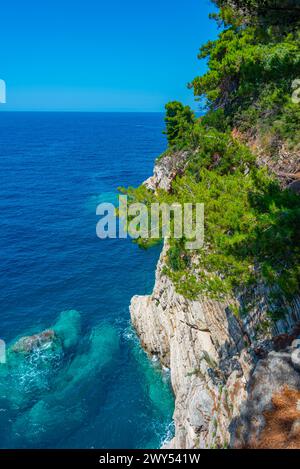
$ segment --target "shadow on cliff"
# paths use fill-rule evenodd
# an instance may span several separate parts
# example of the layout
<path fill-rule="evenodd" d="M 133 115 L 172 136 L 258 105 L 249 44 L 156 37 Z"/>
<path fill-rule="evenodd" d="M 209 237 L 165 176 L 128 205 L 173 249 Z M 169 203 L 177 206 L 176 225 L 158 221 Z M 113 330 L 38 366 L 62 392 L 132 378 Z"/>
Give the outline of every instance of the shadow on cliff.
<path fill-rule="evenodd" d="M 300 342 L 296 340 L 290 346 L 279 352 L 272 351 L 263 359 L 259 360 L 254 369 L 247 388 L 248 395 L 247 399 L 242 405 L 239 416 L 234 418 L 231 422 L 229 429 L 231 437 L 230 446 L 234 448 L 300 448 L 300 409 L 299 405 L 300 393 L 300 350 L 299 346 Z"/>

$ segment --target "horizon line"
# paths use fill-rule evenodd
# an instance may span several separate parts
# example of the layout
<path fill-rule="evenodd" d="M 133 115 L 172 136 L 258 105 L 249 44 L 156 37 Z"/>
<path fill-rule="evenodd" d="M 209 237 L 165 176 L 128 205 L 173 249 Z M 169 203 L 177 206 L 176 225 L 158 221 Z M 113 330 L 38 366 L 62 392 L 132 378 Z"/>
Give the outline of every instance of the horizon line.
<path fill-rule="evenodd" d="M 97 111 L 95 110 L 6 110 L 2 109 L 1 111 L 0 109 L 0 114 L 3 113 L 154 113 L 152 114 L 157 113 L 163 114 L 166 112 L 164 111 L 147 111 L 139 110 L 141 111 L 135 110 L 114 111 L 102 110 Z"/>

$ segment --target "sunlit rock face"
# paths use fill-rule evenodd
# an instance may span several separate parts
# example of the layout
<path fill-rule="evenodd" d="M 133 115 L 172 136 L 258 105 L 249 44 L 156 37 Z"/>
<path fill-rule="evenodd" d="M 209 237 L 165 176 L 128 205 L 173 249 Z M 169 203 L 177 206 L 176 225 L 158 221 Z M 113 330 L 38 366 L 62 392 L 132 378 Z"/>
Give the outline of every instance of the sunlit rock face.
<path fill-rule="evenodd" d="M 175 154 L 167 155 L 157 161 L 154 168 L 154 174 L 145 181 L 144 184 L 147 188 L 153 191 L 159 188 L 168 191 L 170 190 L 172 182 L 178 174 L 182 173 L 186 165 L 186 162 L 191 153 L 187 151 L 182 151 L 180 152 L 176 152 Z"/>
<path fill-rule="evenodd" d="M 296 392 L 300 391 L 300 377 L 298 369 L 299 352 L 295 345 L 300 329 L 295 327 L 300 321 L 300 298 L 295 298 L 291 303 L 285 318 L 264 329 L 269 308 L 268 293 L 262 284 L 253 291 L 252 305 L 245 317 L 241 319 L 235 316 L 229 303 L 200 298 L 196 301 L 189 300 L 177 293 L 171 281 L 164 273 L 164 269 L 168 247 L 166 242 L 157 265 L 155 284 L 152 294 L 148 296 L 134 296 L 131 301 L 130 309 L 132 322 L 140 338 L 142 345 L 151 357 L 158 357 L 163 366 L 170 368 L 172 386 L 176 397 L 174 418 L 175 428 L 175 437 L 165 445 L 169 448 L 217 448 L 251 446 L 253 437 L 258 443 L 266 423 L 265 411 L 272 407 L 273 397 L 287 385 Z M 169 190 L 172 180 L 176 175 L 176 161 L 172 167 L 172 178 L 168 172 L 169 163 L 165 156 L 155 166 L 153 177 L 145 182 L 151 190 L 162 188 Z M 243 301 L 243 296 L 236 298 L 237 303 Z M 250 430 L 249 441 L 244 435 Z M 293 432 L 297 431 L 296 418 Z M 249 418 L 253 427 L 249 429 Z"/>
<path fill-rule="evenodd" d="M 299 349 L 290 347 L 281 352 L 272 351 L 274 344 L 280 342 L 280 336 L 277 342 L 269 338 L 257 340 L 254 332 L 257 325 L 264 316 L 255 311 L 244 321 L 237 320 L 226 303 L 207 300 L 191 301 L 176 293 L 171 281 L 162 272 L 165 260 L 166 246 L 161 255 L 156 274 L 156 281 L 152 296 L 136 296 L 132 298 L 130 309 L 133 324 L 137 331 L 144 349 L 152 356 L 157 356 L 163 365 L 170 368 L 172 385 L 176 398 L 174 418 L 176 431 L 174 439 L 166 445 L 171 448 L 206 448 L 239 447 L 253 444 L 253 437 L 257 442 L 265 424 L 264 411 L 270 408 L 274 394 L 287 385 L 292 389 L 300 391 L 300 374 Z M 290 320 L 277 325 L 280 331 L 288 330 Z M 283 334 L 284 346 L 289 335 Z M 298 315 L 294 310 L 293 317 L 299 319 L 299 310 Z"/>
<path fill-rule="evenodd" d="M 142 345 L 150 355 L 157 355 L 165 366 L 170 367 L 172 384 L 176 397 L 176 405 L 174 417 L 176 431 L 175 437 L 167 446 L 173 448 L 183 448 L 212 447 L 216 445 L 224 446 L 230 442 L 229 423 L 234 416 L 238 415 L 240 403 L 246 398 L 246 386 L 253 363 L 253 358 L 244 350 L 245 335 L 238 321 L 228 310 L 225 305 L 212 301 L 190 301 L 176 293 L 170 280 L 162 274 L 165 253 L 164 249 L 157 270 L 155 287 L 151 297 L 133 297 L 130 310 L 133 323 L 140 337 Z"/>

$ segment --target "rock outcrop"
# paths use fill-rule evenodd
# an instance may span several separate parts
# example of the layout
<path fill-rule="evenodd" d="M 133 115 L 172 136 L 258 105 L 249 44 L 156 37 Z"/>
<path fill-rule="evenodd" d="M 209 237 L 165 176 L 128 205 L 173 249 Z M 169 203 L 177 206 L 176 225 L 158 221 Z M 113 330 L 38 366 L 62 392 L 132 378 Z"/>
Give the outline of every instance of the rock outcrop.
<path fill-rule="evenodd" d="M 176 293 L 171 282 L 162 272 L 165 253 L 164 248 L 157 268 L 155 288 L 151 296 L 133 297 L 130 308 L 132 321 L 140 337 L 142 345 L 149 354 L 158 356 L 163 364 L 170 368 L 172 385 L 176 398 L 176 405 L 174 417 L 176 432 L 175 437 L 169 445 L 173 448 L 187 448 L 225 446 L 231 441 L 228 429 L 230 420 L 238 415 L 241 402 L 246 398 L 246 386 L 253 363 L 251 356 L 243 349 L 247 339 L 238 321 L 223 304 L 212 301 L 190 301 Z"/>
<path fill-rule="evenodd" d="M 245 439 L 244 434 L 257 439 L 264 426 L 263 412 L 269 409 L 272 404 L 272 396 L 286 384 L 293 389 L 300 391 L 300 349 L 290 347 L 283 352 L 276 352 L 272 350 L 276 341 L 257 339 L 254 326 L 263 320 L 263 310 L 259 317 L 256 310 L 243 321 L 235 317 L 228 304 L 206 299 L 197 301 L 188 300 L 176 292 L 170 279 L 163 273 L 166 251 L 166 246 L 162 252 L 157 268 L 155 286 L 151 296 L 136 296 L 132 298 L 130 307 L 132 322 L 140 338 L 143 348 L 152 356 L 157 356 L 163 365 L 170 368 L 172 385 L 176 399 L 174 418 L 175 426 L 175 437 L 167 446 L 171 448 L 214 448 L 232 446 L 246 446 L 252 444 L 252 439 Z M 280 321 L 279 330 L 288 329 L 289 322 Z M 293 310 L 293 316 L 300 320 L 299 310 Z M 252 330 L 252 337 L 247 331 Z"/>
<path fill-rule="evenodd" d="M 132 298 L 130 309 L 132 322 L 140 338 L 142 345 L 149 355 L 158 357 L 163 365 L 170 368 L 172 385 L 176 399 L 174 416 L 175 436 L 168 444 L 168 448 L 215 448 L 251 446 L 251 439 L 254 434 L 257 441 L 264 426 L 264 412 L 270 410 L 274 393 L 279 392 L 282 386 L 287 384 L 296 391 L 300 391 L 299 350 L 295 344 L 284 353 L 273 351 L 277 342 L 277 349 L 288 344 L 296 337 L 287 334 L 300 319 L 300 303 L 298 298 L 289 306 L 289 313 L 285 319 L 277 322 L 271 329 L 266 319 L 266 313 L 269 307 L 263 287 L 255 292 L 255 304 L 244 319 L 237 318 L 229 302 L 220 302 L 203 297 L 194 302 L 177 293 L 171 281 L 164 273 L 164 269 L 167 247 L 165 242 L 157 267 L 154 290 L 150 296 L 136 296 Z M 153 191 L 160 187 L 167 189 L 174 176 L 168 178 L 169 162 L 164 166 L 165 158 L 159 161 L 159 169 L 155 168 L 154 175 L 146 183 Z M 273 335 L 281 334 L 276 342 Z M 250 430 L 249 439 L 244 436 Z M 249 418 L 253 427 L 249 428 Z"/>
<path fill-rule="evenodd" d="M 154 168 L 154 174 L 143 183 L 149 189 L 153 191 L 159 188 L 168 191 L 170 189 L 172 182 L 176 176 L 184 171 L 186 164 L 188 158 L 190 153 L 187 151 L 184 151 L 173 154 L 167 154 L 159 159 L 157 161 Z"/>
<path fill-rule="evenodd" d="M 40 349 L 44 349 L 52 346 L 53 342 L 58 339 L 57 338 L 53 330 L 47 330 L 37 334 L 30 336 L 23 337 L 20 339 L 13 345 L 12 350 L 13 352 L 22 353 L 30 353 L 36 350 Z"/>

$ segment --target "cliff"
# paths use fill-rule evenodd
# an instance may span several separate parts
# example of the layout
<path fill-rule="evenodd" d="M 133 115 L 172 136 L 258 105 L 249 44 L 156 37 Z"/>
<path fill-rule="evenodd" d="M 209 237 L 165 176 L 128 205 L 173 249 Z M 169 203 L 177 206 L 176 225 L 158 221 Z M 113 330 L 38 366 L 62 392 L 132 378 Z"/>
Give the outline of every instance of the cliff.
<path fill-rule="evenodd" d="M 174 416 L 175 428 L 175 438 L 168 444 L 168 448 L 204 448 L 249 447 L 270 444 L 270 437 L 264 444 L 264 433 L 268 422 L 277 422 L 273 399 L 280 399 L 282 393 L 294 393 L 292 402 L 298 406 L 297 395 L 300 391 L 300 355 L 299 342 L 295 341 L 300 333 L 296 326 L 300 320 L 300 302 L 298 297 L 288 305 L 288 313 L 284 319 L 271 324 L 267 320 L 268 302 L 264 286 L 258 287 L 252 293 L 252 307 L 244 318 L 237 317 L 230 302 L 222 302 L 202 297 L 196 300 L 190 300 L 177 293 L 172 282 L 163 272 L 168 247 L 166 241 L 157 266 L 154 290 L 150 296 L 136 296 L 132 298 L 130 309 L 132 322 L 141 340 L 142 345 L 149 355 L 158 357 L 163 365 L 170 368 L 172 385 L 176 399 Z M 169 190 L 177 168 L 181 168 L 188 155 L 184 151 L 173 156 L 173 163 L 170 167 L 170 156 L 161 158 L 157 163 L 152 177 L 144 183 L 153 191 L 159 188 Z M 299 437 L 299 407 L 292 409 L 294 417 L 278 432 L 285 441 L 271 444 L 285 447 L 290 439 L 292 448 L 294 439 Z M 237 303 L 243 302 L 243 297 L 236 297 Z M 273 421 L 269 414 L 273 410 Z"/>
<path fill-rule="evenodd" d="M 189 85 L 198 101 L 205 103 L 206 113 L 199 119 L 190 107 L 176 101 L 167 103 L 165 121 L 168 150 L 157 162 L 152 176 L 140 188 L 124 190 L 131 202 L 154 203 L 203 203 L 205 207 L 204 248 L 190 251 L 182 239 L 167 239 L 157 267 L 155 287 L 150 297 L 133 297 L 130 308 L 132 320 L 145 350 L 171 369 L 172 384 L 176 398 L 175 413 L 175 437 L 168 445 L 173 448 L 267 447 L 288 448 L 300 447 L 299 367 L 300 313 L 299 187 L 300 141 L 299 73 L 300 67 L 299 2 L 270 0 L 266 1 L 213 0 L 219 10 L 211 15 L 221 28 L 218 38 L 203 45 L 199 50 L 198 59 L 206 61 L 206 72 L 194 78 Z M 140 245 L 146 247 L 152 244 L 141 238 Z"/>

